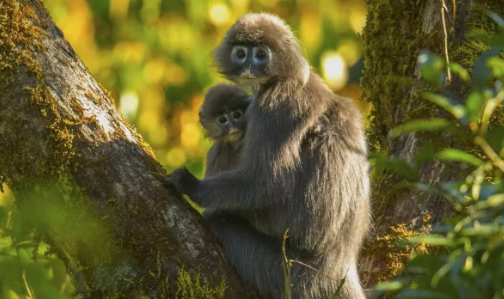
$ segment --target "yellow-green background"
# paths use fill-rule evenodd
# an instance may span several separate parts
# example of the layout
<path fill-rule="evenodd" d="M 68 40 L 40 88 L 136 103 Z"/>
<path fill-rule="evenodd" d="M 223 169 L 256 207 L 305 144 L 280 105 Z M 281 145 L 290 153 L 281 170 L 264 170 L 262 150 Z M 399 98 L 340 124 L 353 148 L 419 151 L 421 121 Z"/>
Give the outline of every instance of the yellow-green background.
<path fill-rule="evenodd" d="M 344 89 L 340 92 L 359 100 L 358 75 L 352 74 L 353 84 L 347 84 L 348 69 L 356 64 L 361 57 L 361 47 L 358 34 L 365 22 L 365 7 L 362 1 L 317 1 L 241 0 L 219 1 L 195 0 L 178 1 L 168 0 L 43 0 L 51 15 L 85 64 L 98 81 L 112 92 L 120 110 L 154 149 L 158 160 L 169 169 L 187 164 L 197 173 L 201 171 L 203 158 L 209 146 L 198 123 L 198 112 L 205 89 L 222 80 L 212 65 L 211 51 L 219 42 L 226 31 L 239 16 L 248 12 L 271 12 L 279 15 L 291 25 L 316 71 L 322 74 L 335 90 Z M 358 74 L 359 65 L 352 72 Z"/>
<path fill-rule="evenodd" d="M 211 51 L 219 43 L 226 31 L 238 17 L 247 12 L 267 12 L 276 14 L 286 20 L 300 40 L 306 55 L 316 72 L 322 75 L 335 92 L 356 100 L 366 113 L 370 107 L 360 101 L 361 93 L 358 83 L 363 66 L 361 43 L 358 35 L 365 23 L 366 8 L 363 0 L 324 0 L 318 1 L 296 0 L 177 0 L 43 0 L 52 17 L 72 46 L 99 83 L 111 91 L 119 109 L 153 148 L 158 160 L 168 171 L 185 164 L 197 175 L 202 175 L 205 154 L 211 144 L 205 137 L 198 119 L 198 112 L 206 89 L 215 83 L 224 81 L 212 65 Z M 11 219 L 25 217 L 17 212 L 12 195 L 7 188 L 0 196 L 0 218 L 8 222 L 0 224 L 0 253 L 4 255 L 0 262 L 4 269 L 0 271 L 0 298 L 29 298 L 28 286 L 37 292 L 44 292 L 52 298 L 65 298 L 71 295 L 73 288 L 62 262 L 52 255 L 32 261 L 30 252 L 38 251 L 41 256 L 48 247 L 44 244 L 36 245 L 31 235 L 21 234 L 24 238 L 10 237 L 20 235 L 4 229 L 12 227 Z"/>
<path fill-rule="evenodd" d="M 202 101 L 204 92 L 209 86 L 222 81 L 212 64 L 211 50 L 219 43 L 226 31 L 238 17 L 247 12 L 267 12 L 276 14 L 285 19 L 299 38 L 309 60 L 316 72 L 322 75 L 333 89 L 340 94 L 355 99 L 365 111 L 370 108 L 360 102 L 359 74 L 362 69 L 361 41 L 358 35 L 365 23 L 366 8 L 363 0 L 323 0 L 319 1 L 299 0 L 230 0 L 226 1 L 198 0 L 43 0 L 53 19 L 98 82 L 112 92 L 119 109 L 153 148 L 158 160 L 168 171 L 185 164 L 197 175 L 202 175 L 205 154 L 211 144 L 205 137 L 198 120 L 198 111 Z"/>

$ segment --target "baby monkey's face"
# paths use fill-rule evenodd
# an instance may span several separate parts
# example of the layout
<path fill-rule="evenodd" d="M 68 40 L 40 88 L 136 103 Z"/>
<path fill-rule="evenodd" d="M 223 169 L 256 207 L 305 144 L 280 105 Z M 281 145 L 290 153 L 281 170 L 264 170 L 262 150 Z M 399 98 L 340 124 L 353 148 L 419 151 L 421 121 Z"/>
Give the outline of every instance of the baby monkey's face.
<path fill-rule="evenodd" d="M 208 137 L 217 142 L 232 143 L 239 142 L 244 136 L 247 124 L 246 111 L 248 107 L 250 99 L 245 91 L 236 85 L 224 84 L 217 84 L 209 89 L 206 94 L 204 101 L 199 113 L 200 121 L 206 131 Z"/>
<path fill-rule="evenodd" d="M 219 130 L 216 138 L 226 142 L 238 142 L 242 138 L 245 131 L 246 122 L 245 120 L 244 111 L 240 109 L 236 109 L 232 110 L 227 110 L 223 113 L 219 115 L 215 118 L 215 122 Z"/>

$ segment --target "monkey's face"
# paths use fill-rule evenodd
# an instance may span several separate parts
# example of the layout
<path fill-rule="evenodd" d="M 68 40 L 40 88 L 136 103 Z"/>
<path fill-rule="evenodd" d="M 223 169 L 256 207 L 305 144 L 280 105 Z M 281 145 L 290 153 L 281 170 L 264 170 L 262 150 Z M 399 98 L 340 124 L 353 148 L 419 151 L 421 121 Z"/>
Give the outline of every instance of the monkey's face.
<path fill-rule="evenodd" d="M 298 42 L 289 27 L 280 18 L 267 14 L 248 14 L 241 17 L 228 31 L 223 41 L 214 51 L 215 62 L 221 74 L 222 74 L 242 87 L 253 87 L 266 82 L 282 81 L 290 79 L 299 79 L 304 85 L 310 76 L 310 66 L 304 57 Z"/>
<path fill-rule="evenodd" d="M 226 110 L 221 113 L 212 116 L 208 116 L 200 115 L 200 120 L 203 126 L 207 131 L 208 137 L 218 141 L 233 143 L 239 142 L 242 138 L 245 132 L 246 128 L 246 123 L 245 110 L 236 108 L 235 109 Z"/>
<path fill-rule="evenodd" d="M 229 54 L 229 59 L 230 63 L 227 75 L 234 81 L 243 86 L 256 85 L 268 80 L 271 74 L 269 66 L 272 58 L 272 52 L 269 47 L 262 45 L 253 45 L 239 44 L 233 46 Z"/>
<path fill-rule="evenodd" d="M 227 110 L 222 114 L 215 118 L 215 121 L 219 129 L 219 132 L 217 138 L 222 140 L 226 142 L 232 142 L 230 143 L 238 142 L 243 136 L 245 129 L 245 125 L 246 123 L 244 115 L 244 111 L 238 109 L 236 110 Z"/>

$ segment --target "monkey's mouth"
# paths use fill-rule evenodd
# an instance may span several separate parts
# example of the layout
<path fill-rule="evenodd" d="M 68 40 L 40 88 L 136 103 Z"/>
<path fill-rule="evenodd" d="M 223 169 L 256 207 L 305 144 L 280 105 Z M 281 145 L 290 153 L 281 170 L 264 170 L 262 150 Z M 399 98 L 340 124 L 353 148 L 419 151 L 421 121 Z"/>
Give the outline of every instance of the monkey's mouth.
<path fill-rule="evenodd" d="M 261 84 L 268 80 L 266 79 L 268 78 L 258 76 L 251 74 L 243 74 L 236 76 L 231 80 L 237 83 L 238 85 L 247 86 L 253 86 Z"/>
<path fill-rule="evenodd" d="M 231 132 L 227 135 L 225 136 L 224 141 L 232 143 L 240 141 L 240 140 L 243 136 L 243 132 L 240 130 L 236 130 L 238 131 Z"/>
<path fill-rule="evenodd" d="M 248 80 L 252 80 L 257 79 L 257 76 L 254 75 L 250 73 L 246 72 L 247 73 L 243 73 L 239 75 L 240 80 L 241 79 Z"/>

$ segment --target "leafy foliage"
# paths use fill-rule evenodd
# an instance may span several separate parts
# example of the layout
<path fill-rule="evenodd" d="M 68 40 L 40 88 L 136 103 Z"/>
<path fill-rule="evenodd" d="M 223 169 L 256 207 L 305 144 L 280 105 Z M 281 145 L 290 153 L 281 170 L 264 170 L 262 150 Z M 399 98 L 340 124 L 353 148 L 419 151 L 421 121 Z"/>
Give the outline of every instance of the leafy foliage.
<path fill-rule="evenodd" d="M 54 253 L 50 253 L 48 245 L 40 241 L 33 229 L 29 219 L 15 208 L 12 205 L 8 206 L 0 206 L 0 298 L 12 299 L 23 298 L 69 298 L 75 290 L 67 273 L 65 264 Z M 4 204 L 8 201 L 12 200 L 12 198 L 4 198 Z"/>
<path fill-rule="evenodd" d="M 444 224 L 434 227 L 432 231 L 409 239 L 408 245 L 422 244 L 432 249 L 429 254 L 415 252 L 411 257 L 407 268 L 397 280 L 381 283 L 374 288 L 377 293 L 394 293 L 400 298 L 504 298 L 504 183 L 502 179 L 504 174 L 504 136 L 502 128 L 492 126 L 491 119 L 497 108 L 502 106 L 504 99 L 504 61 L 502 57 L 504 30 L 489 39 L 490 47 L 475 64 L 470 81 L 467 71 L 458 65 L 450 65 L 451 70 L 463 80 L 468 82 L 473 88 L 465 100 L 458 100 L 431 93 L 424 94 L 425 99 L 430 101 L 449 114 L 446 118 L 419 120 L 414 120 L 400 126 L 392 131 L 392 136 L 415 132 L 438 131 L 442 134 L 452 134 L 456 131 L 464 133 L 466 139 L 471 141 L 481 154 L 477 156 L 463 149 L 449 148 L 436 151 L 429 145 L 420 146 L 415 156 L 424 158 L 413 162 L 399 161 L 382 157 L 376 160 L 377 167 L 386 167 L 394 169 L 398 167 L 388 167 L 387 163 L 407 165 L 412 169 L 406 177 L 421 191 L 436 192 L 452 203 L 458 215 L 446 220 Z M 436 160 L 448 163 L 456 163 L 469 171 L 456 180 L 427 185 L 416 179 L 413 172 L 422 162 Z M 438 86 L 443 83 L 445 66 L 441 58 L 431 53 L 423 52 L 418 59 L 422 74 L 427 81 Z M 504 20 L 492 12 L 488 15 L 504 29 Z"/>

